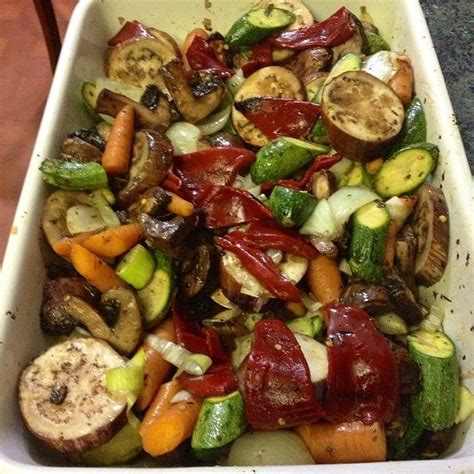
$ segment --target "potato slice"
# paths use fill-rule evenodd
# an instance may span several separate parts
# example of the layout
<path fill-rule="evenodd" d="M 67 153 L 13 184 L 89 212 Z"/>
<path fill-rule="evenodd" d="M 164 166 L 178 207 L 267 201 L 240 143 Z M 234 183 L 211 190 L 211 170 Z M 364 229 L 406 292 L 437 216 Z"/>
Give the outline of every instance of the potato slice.
<path fill-rule="evenodd" d="M 376 156 L 382 147 L 390 143 L 399 133 L 403 124 L 405 114 L 403 104 L 391 88 L 387 84 L 365 72 L 359 71 L 349 71 L 338 76 L 325 87 L 322 98 L 322 118 L 330 142 L 334 149 L 351 160 L 365 162 Z"/>
<path fill-rule="evenodd" d="M 258 70 L 247 78 L 238 91 L 235 97 L 235 103 L 252 97 L 258 97 L 262 96 L 301 100 L 305 100 L 305 92 L 298 78 L 290 71 L 282 67 L 276 66 L 271 66 Z M 269 141 L 267 137 L 240 112 L 234 107 L 232 107 L 232 123 L 237 132 L 243 140 L 252 145 L 261 147 Z"/>

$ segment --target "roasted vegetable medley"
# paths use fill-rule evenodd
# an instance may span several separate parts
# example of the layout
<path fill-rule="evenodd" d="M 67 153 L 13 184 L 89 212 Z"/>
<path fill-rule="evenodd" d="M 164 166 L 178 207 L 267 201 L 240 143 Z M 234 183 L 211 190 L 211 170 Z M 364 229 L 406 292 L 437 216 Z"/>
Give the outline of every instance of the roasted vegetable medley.
<path fill-rule="evenodd" d="M 407 54 L 390 50 L 365 8 L 353 13 L 343 6 L 327 19 L 316 18 L 300 0 L 263 0 L 222 34 L 195 28 L 180 45 L 169 33 L 129 20 L 108 43 L 104 77 L 86 78 L 81 92 L 92 126 L 68 134 L 56 156 L 44 159 L 39 170 L 51 191 L 43 210 L 42 227 L 49 254 L 40 318 L 42 331 L 57 338 L 54 344 L 23 370 L 19 382 L 19 405 L 26 427 L 39 439 L 77 464 L 101 465 L 125 464 L 140 456 L 152 465 L 278 465 L 380 461 L 439 457 L 450 445 L 457 425 L 473 412 L 474 398 L 461 383 L 456 348 L 442 327 L 443 309 L 422 304 L 418 286 L 430 287 L 441 279 L 448 259 L 449 219 L 444 192 L 430 183 L 439 158 L 436 144 L 428 143 L 423 105 L 416 96 L 412 62 Z"/>

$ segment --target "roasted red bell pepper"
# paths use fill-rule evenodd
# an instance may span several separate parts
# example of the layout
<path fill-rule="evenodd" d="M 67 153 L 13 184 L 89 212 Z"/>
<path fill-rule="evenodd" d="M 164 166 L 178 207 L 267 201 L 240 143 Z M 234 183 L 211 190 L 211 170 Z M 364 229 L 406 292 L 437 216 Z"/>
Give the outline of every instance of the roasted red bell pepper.
<path fill-rule="evenodd" d="M 174 156 L 174 173 L 186 184 L 201 184 L 224 185 L 232 184 L 236 176 L 240 171 L 249 167 L 255 159 L 255 154 L 251 151 L 244 148 L 232 147 L 217 147 L 178 156 Z"/>
<path fill-rule="evenodd" d="M 229 358 L 223 349 L 217 334 L 212 328 L 207 327 L 201 328 L 197 322 L 186 320 L 182 314 L 178 304 L 175 299 L 172 309 L 172 318 L 176 333 L 178 343 L 191 352 L 208 355 L 214 360 L 223 361 Z"/>
<path fill-rule="evenodd" d="M 261 68 L 271 66 L 273 62 L 271 45 L 268 40 L 265 40 L 252 46 L 252 60 L 242 66 L 243 74 L 245 78 L 249 77 L 252 73 Z"/>
<path fill-rule="evenodd" d="M 271 44 L 278 47 L 282 47 L 299 50 L 303 50 L 312 47 L 325 47 L 336 46 L 343 43 L 352 37 L 356 31 L 355 23 L 352 17 L 352 13 L 346 8 L 342 7 L 329 18 L 321 22 L 308 26 L 284 32 L 270 39 Z"/>
<path fill-rule="evenodd" d="M 136 38 L 153 38 L 153 36 L 149 33 L 144 25 L 134 19 L 133 21 L 127 21 L 115 36 L 107 41 L 108 46 L 115 46 L 129 40 Z"/>
<path fill-rule="evenodd" d="M 254 341 L 249 355 L 245 364 L 243 389 L 247 419 L 252 428 L 260 430 L 273 430 L 292 427 L 300 424 L 317 422 L 323 416 L 323 411 L 315 396 L 315 392 L 311 382 L 309 368 L 300 347 L 293 334 L 282 320 L 276 319 L 265 319 L 256 324 L 254 330 Z"/>
<path fill-rule="evenodd" d="M 212 72 L 216 73 L 225 78 L 234 74 L 233 70 L 229 68 L 218 59 L 214 50 L 205 38 L 198 35 L 196 35 L 186 52 L 186 57 L 190 66 L 193 71 Z"/>
<path fill-rule="evenodd" d="M 255 198 L 247 191 L 229 186 L 198 185 L 190 187 L 190 195 L 196 205 L 202 212 L 204 219 L 204 226 L 213 229 L 228 227 L 257 220 L 272 218 L 271 211 Z"/>
<path fill-rule="evenodd" d="M 342 156 L 338 154 L 332 155 L 318 155 L 307 169 L 303 177 L 299 180 L 280 180 L 263 183 L 261 188 L 262 192 L 267 192 L 277 185 L 287 187 L 294 189 L 301 189 L 305 188 L 312 175 L 318 171 L 329 168 L 341 160 Z"/>
<path fill-rule="evenodd" d="M 214 363 L 203 376 L 193 376 L 186 374 L 182 374 L 180 378 L 183 388 L 187 390 L 192 394 L 199 397 L 203 397 L 220 396 L 225 395 L 237 390 L 238 386 L 236 377 L 233 373 L 229 362 L 222 362 L 218 363 Z"/>
<path fill-rule="evenodd" d="M 311 102 L 271 97 L 255 97 L 234 103 L 235 108 L 241 113 L 270 139 L 282 136 L 288 136 L 296 138 L 302 138 L 310 131 L 320 114 L 320 105 Z"/>
<path fill-rule="evenodd" d="M 261 250 L 247 245 L 243 243 L 237 238 L 232 237 L 229 233 L 227 236 L 216 238 L 216 242 L 222 249 L 227 250 L 235 254 L 241 262 L 244 268 L 260 282 L 270 293 L 283 300 L 296 302 L 300 301 L 301 297 L 300 293 L 296 286 L 282 274 L 278 268 L 267 254 Z"/>
<path fill-rule="evenodd" d="M 335 423 L 358 420 L 370 424 L 376 421 L 390 422 L 399 406 L 399 381 L 397 365 L 393 353 L 382 334 L 378 331 L 372 318 L 363 309 L 338 305 L 333 305 L 327 308 L 328 359 L 329 363 L 326 395 L 324 407 L 326 411 L 326 418 Z"/>
<path fill-rule="evenodd" d="M 310 260 L 317 257 L 318 253 L 315 248 L 306 242 L 299 233 L 288 229 L 284 229 L 273 221 L 267 220 L 252 222 L 246 231 L 234 231 L 226 236 L 240 241 L 247 246 L 258 248 L 263 250 L 270 249 L 277 249 L 306 258 Z"/>

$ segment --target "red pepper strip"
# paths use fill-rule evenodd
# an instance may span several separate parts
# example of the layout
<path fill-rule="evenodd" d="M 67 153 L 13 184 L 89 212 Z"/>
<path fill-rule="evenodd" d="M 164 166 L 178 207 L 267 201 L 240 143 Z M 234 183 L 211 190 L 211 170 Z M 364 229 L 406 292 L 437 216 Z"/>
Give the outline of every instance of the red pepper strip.
<path fill-rule="evenodd" d="M 302 138 L 310 131 L 320 114 L 320 105 L 306 101 L 269 97 L 253 97 L 239 102 L 234 103 L 235 108 L 240 112 L 270 139 L 282 136 L 288 136 L 296 138 Z"/>
<path fill-rule="evenodd" d="M 287 301 L 299 302 L 301 298 L 300 292 L 297 288 L 291 281 L 284 277 L 272 260 L 266 253 L 259 249 L 253 248 L 232 237 L 230 234 L 225 237 L 220 237 L 216 238 L 217 244 L 224 249 L 234 253 L 239 259 L 246 270 L 252 275 L 270 292 L 278 298 Z"/>
<path fill-rule="evenodd" d="M 246 78 L 254 72 L 259 69 L 264 67 L 271 66 L 273 62 L 271 45 L 268 39 L 252 46 L 252 60 L 242 66 L 243 75 Z"/>
<path fill-rule="evenodd" d="M 399 381 L 397 365 L 393 353 L 382 334 L 378 331 L 372 318 L 360 308 L 348 307 L 334 304 L 327 308 L 327 332 L 329 340 L 328 349 L 328 358 L 329 364 L 325 405 L 328 420 L 335 423 L 358 420 L 368 424 L 378 421 L 390 422 L 399 406 Z"/>
<path fill-rule="evenodd" d="M 218 74 L 222 77 L 231 77 L 235 72 L 229 68 L 218 59 L 214 50 L 204 38 L 198 35 L 196 35 L 186 52 L 186 57 L 192 70 L 197 71 L 213 72 Z"/>
<path fill-rule="evenodd" d="M 276 185 L 287 187 L 294 189 L 304 189 L 313 174 L 321 170 L 329 168 L 341 160 L 342 156 L 338 154 L 332 155 L 321 155 L 317 156 L 310 166 L 307 169 L 302 179 L 298 181 L 296 180 L 280 180 L 263 183 L 261 187 L 262 192 L 270 191 Z"/>
<path fill-rule="evenodd" d="M 343 43 L 352 37 L 356 31 L 356 27 L 352 18 L 352 14 L 347 8 L 342 7 L 329 18 L 321 22 L 294 30 L 284 32 L 270 39 L 271 44 L 275 46 L 299 50 L 303 50 L 312 47 L 321 47 L 336 46 Z"/>
<path fill-rule="evenodd" d="M 212 328 L 205 326 L 200 329 L 205 338 L 207 346 L 209 350 L 210 357 L 214 360 L 223 361 L 228 361 L 229 357 L 223 348 L 218 335 L 216 331 Z"/>
<path fill-rule="evenodd" d="M 108 46 L 116 46 L 126 41 L 137 38 L 153 38 L 153 36 L 147 31 L 146 27 L 139 22 L 135 20 L 133 21 L 127 21 L 115 36 L 107 41 Z"/>
<path fill-rule="evenodd" d="M 257 220 L 272 218 L 271 211 L 255 198 L 247 191 L 229 186 L 198 185 L 190 187 L 191 195 L 196 206 L 201 209 L 204 217 L 204 226 L 211 229 L 223 228 Z"/>
<path fill-rule="evenodd" d="M 242 170 L 249 167 L 255 159 L 255 154 L 251 151 L 244 148 L 232 147 L 218 147 L 174 157 L 174 171 L 178 177 L 182 179 L 184 183 L 191 184 L 199 184 L 228 185 L 233 183 L 237 174 Z"/>
<path fill-rule="evenodd" d="M 185 192 L 183 184 L 181 179 L 175 174 L 171 168 L 167 169 L 167 174 L 161 185 L 166 189 L 179 195 L 182 197 L 187 197 L 187 193 Z"/>
<path fill-rule="evenodd" d="M 245 400 L 246 414 L 247 419 L 252 428 L 260 430 L 272 430 L 290 427 L 305 423 L 313 423 L 318 421 L 324 413 L 317 400 L 310 378 L 309 368 L 300 347 L 293 334 L 280 319 L 266 319 L 256 323 L 254 331 L 255 335 L 251 350 L 246 363 L 243 395 Z"/>
<path fill-rule="evenodd" d="M 248 246 L 265 250 L 268 249 L 279 249 L 311 260 L 317 257 L 318 253 L 314 247 L 304 241 L 299 233 L 288 229 L 284 229 L 278 225 L 273 221 L 256 221 L 251 223 L 249 227 L 245 232 L 237 231 L 232 232 L 226 236 L 238 240 Z"/>
<path fill-rule="evenodd" d="M 222 396 L 237 390 L 238 386 L 236 377 L 233 373 L 229 362 L 214 363 L 203 376 L 193 376 L 186 374 L 180 375 L 180 380 L 184 388 L 194 395 L 200 397 Z"/>

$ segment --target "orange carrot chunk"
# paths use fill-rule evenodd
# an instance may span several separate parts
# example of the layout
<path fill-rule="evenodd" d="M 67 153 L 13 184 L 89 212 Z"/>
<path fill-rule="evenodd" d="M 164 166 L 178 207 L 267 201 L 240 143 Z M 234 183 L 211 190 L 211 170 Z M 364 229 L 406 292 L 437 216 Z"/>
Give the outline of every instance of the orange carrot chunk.
<path fill-rule="evenodd" d="M 116 116 L 110 133 L 102 159 L 102 166 L 108 174 L 115 175 L 123 175 L 127 174 L 131 157 L 134 135 L 134 109 L 132 105 L 126 105 Z"/>
<path fill-rule="evenodd" d="M 341 274 L 337 262 L 330 258 L 319 254 L 316 258 L 311 261 L 308 268 L 307 277 L 311 291 L 317 300 L 321 302 L 324 305 L 333 301 L 339 298 L 343 286 Z"/>

